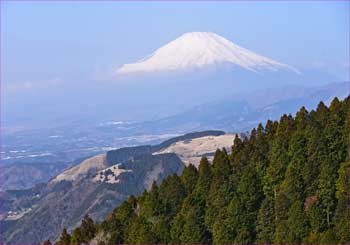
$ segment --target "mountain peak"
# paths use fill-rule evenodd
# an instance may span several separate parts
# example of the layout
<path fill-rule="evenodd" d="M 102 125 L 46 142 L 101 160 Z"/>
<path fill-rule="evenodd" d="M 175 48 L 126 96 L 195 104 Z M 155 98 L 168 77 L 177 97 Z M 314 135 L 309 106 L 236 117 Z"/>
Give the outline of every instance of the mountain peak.
<path fill-rule="evenodd" d="M 159 72 L 172 72 L 188 70 L 213 65 L 218 65 L 227 63 L 254 72 L 258 72 L 266 70 L 271 71 L 277 71 L 281 70 L 298 73 L 296 69 L 292 67 L 262 56 L 239 46 L 219 35 L 212 32 L 189 32 L 183 34 L 179 37 L 158 49 L 153 53 L 145 58 L 135 63 L 129 64 L 125 64 L 117 70 L 117 74 L 126 74 L 148 72 L 146 73 Z"/>

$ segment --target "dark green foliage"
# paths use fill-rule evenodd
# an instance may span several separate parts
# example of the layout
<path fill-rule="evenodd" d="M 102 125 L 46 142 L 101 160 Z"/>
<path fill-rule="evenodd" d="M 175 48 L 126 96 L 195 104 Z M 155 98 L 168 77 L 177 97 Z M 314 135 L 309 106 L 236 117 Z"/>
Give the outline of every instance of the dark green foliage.
<path fill-rule="evenodd" d="M 109 244 L 134 243 L 204 244 L 208 243 L 223 244 L 250 244 L 254 243 L 267 244 L 296 244 L 300 243 L 321 244 L 350 243 L 350 168 L 349 155 L 350 97 L 341 102 L 337 99 L 333 100 L 329 108 L 321 101 L 315 111 L 308 112 L 303 106 L 294 118 L 290 115 L 283 115 L 279 122 L 268 121 L 265 128 L 260 124 L 257 128 L 252 130 L 249 138 L 235 137 L 231 153 L 227 154 L 226 149 L 217 149 L 211 166 L 205 157 L 201 161 L 198 170 L 192 165 L 186 167 L 181 176 L 173 175 L 169 176 L 158 186 L 154 183 L 150 191 L 145 191 L 139 198 L 131 197 L 117 208 L 112 213 L 98 228 L 89 217 L 84 218 L 82 225 L 73 232 L 71 243 L 78 244 L 91 241 L 92 237 L 99 233 L 100 242 Z M 61 240 L 71 239 L 65 229 L 61 236 Z"/>
<path fill-rule="evenodd" d="M 183 202 L 182 207 L 174 218 L 171 228 L 171 241 L 177 243 L 210 243 L 210 235 L 204 222 L 205 208 L 202 202 L 198 203 L 196 199 L 190 194 Z"/>
<path fill-rule="evenodd" d="M 335 244 L 336 242 L 336 238 L 334 233 L 332 229 L 329 229 L 324 232 L 322 234 L 321 232 L 319 244 Z"/>
<path fill-rule="evenodd" d="M 348 161 L 341 164 L 339 171 L 339 176 L 336 184 L 337 188 L 336 195 L 338 202 L 335 215 L 335 229 L 338 241 L 341 243 L 345 243 L 350 241 L 350 183 L 350 162 Z"/>
<path fill-rule="evenodd" d="M 47 240 L 43 242 L 43 245 L 51 245 L 52 244 L 50 240 Z"/>
<path fill-rule="evenodd" d="M 288 233 L 286 242 L 289 243 L 301 243 L 302 239 L 308 234 L 308 228 L 304 213 L 304 210 L 303 203 L 298 200 L 294 202 L 289 210 L 287 223 L 289 231 Z"/>
<path fill-rule="evenodd" d="M 186 194 L 187 195 L 191 194 L 194 189 L 197 182 L 198 176 L 198 172 L 195 166 L 191 164 L 190 165 L 184 168 L 182 175 L 182 179 Z"/>
<path fill-rule="evenodd" d="M 175 215 L 180 208 L 185 197 L 185 189 L 182 182 L 180 177 L 178 175 L 174 174 L 164 180 L 160 186 L 159 191 L 159 198 L 161 199 L 162 209 L 162 214 L 168 216 L 166 217 L 171 217 Z"/>
<path fill-rule="evenodd" d="M 221 208 L 225 207 L 229 203 L 232 196 L 231 193 L 231 186 L 229 182 L 229 177 L 231 173 L 231 169 L 227 153 L 224 151 L 218 149 L 215 154 L 213 161 L 212 168 L 212 177 L 208 194 L 206 201 L 207 208 L 206 209 L 205 220 L 206 224 L 210 229 L 214 223 L 214 219 L 219 213 Z"/>
<path fill-rule="evenodd" d="M 228 244 L 232 243 L 235 234 L 233 233 L 233 229 L 227 223 L 228 219 L 230 218 L 226 207 L 225 207 L 221 209 L 219 213 L 215 219 L 212 230 L 213 238 L 213 243 L 216 244 Z"/>
<path fill-rule="evenodd" d="M 270 200 L 266 198 L 262 203 L 259 212 L 257 221 L 257 225 L 256 229 L 257 233 L 257 243 L 262 244 L 272 244 L 274 240 L 275 224 L 274 203 Z"/>
<path fill-rule="evenodd" d="M 198 179 L 194 190 L 193 195 L 197 202 L 198 203 L 204 205 L 207 195 L 209 191 L 211 180 L 212 175 L 211 171 L 211 167 L 206 157 L 203 157 L 200 162 L 198 173 Z"/>
<path fill-rule="evenodd" d="M 155 236 L 152 232 L 151 230 L 152 226 L 150 222 L 147 221 L 144 217 L 140 216 L 136 216 L 131 222 L 129 227 L 128 228 L 127 235 L 125 241 L 126 244 L 152 244 L 156 243 Z"/>
<path fill-rule="evenodd" d="M 170 242 L 171 241 L 170 232 L 170 226 L 168 222 L 168 218 L 164 217 L 159 217 L 154 221 L 152 229 L 152 232 L 155 236 L 157 243 L 164 243 L 166 244 Z"/>
<path fill-rule="evenodd" d="M 71 244 L 76 245 L 81 244 L 83 242 L 83 238 L 82 237 L 80 228 L 75 228 L 73 232 L 71 240 Z"/>
<path fill-rule="evenodd" d="M 62 231 L 61 235 L 59 239 L 56 243 L 58 245 L 66 245 L 71 243 L 71 237 L 68 233 L 66 228 L 65 227 Z"/>
<path fill-rule="evenodd" d="M 103 222 L 101 226 L 104 231 L 108 231 L 109 235 L 107 239 L 105 240 L 106 242 L 106 244 L 120 244 L 125 239 L 122 228 L 123 226 L 119 219 L 115 218 L 116 219 L 112 219 L 107 223 L 108 222 Z"/>
<path fill-rule="evenodd" d="M 83 218 L 80 228 L 82 238 L 82 242 L 85 243 L 87 243 L 95 236 L 96 232 L 96 228 L 94 223 L 92 219 L 87 215 Z"/>

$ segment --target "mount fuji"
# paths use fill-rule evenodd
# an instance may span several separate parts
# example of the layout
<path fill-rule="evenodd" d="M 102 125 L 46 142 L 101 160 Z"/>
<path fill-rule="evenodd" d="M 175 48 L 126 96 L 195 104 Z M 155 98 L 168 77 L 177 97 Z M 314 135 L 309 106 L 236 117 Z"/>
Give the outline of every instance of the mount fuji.
<path fill-rule="evenodd" d="M 289 85 L 310 86 L 317 86 L 338 81 L 335 77 L 320 70 L 307 70 L 284 63 L 255 53 L 232 42 L 217 34 L 210 32 L 190 32 L 183 34 L 157 49 L 150 55 L 136 62 L 122 65 L 113 69 L 113 84 L 123 86 L 134 93 L 131 95 L 123 92 L 118 92 L 118 99 L 124 99 L 123 104 L 128 103 L 130 108 L 136 101 L 140 104 L 136 108 L 150 115 L 151 111 L 157 111 L 159 115 L 171 115 L 194 106 L 226 97 L 231 98 L 260 89 L 269 89 L 282 88 Z M 117 90 L 110 90 L 111 93 Z"/>
<path fill-rule="evenodd" d="M 72 83 L 71 88 L 60 91 L 52 89 L 48 91 L 45 96 L 47 104 L 44 109 L 35 111 L 23 110 L 23 104 L 15 104 L 11 110 L 7 110 L 7 118 L 13 118 L 16 123 L 21 119 L 25 125 L 50 125 L 57 122 L 56 118 L 58 112 L 62 117 L 62 123 L 74 117 L 76 121 L 96 121 L 112 119 L 118 121 L 150 121 L 170 117 L 199 106 L 224 99 L 230 101 L 235 98 L 259 90 L 284 91 L 283 88 L 290 86 L 302 86 L 313 87 L 343 81 L 321 70 L 307 70 L 299 64 L 289 64 L 285 61 L 271 59 L 268 54 L 260 55 L 237 45 L 217 34 L 209 32 L 189 32 L 181 35 L 155 50 L 151 55 L 135 63 L 125 64 L 110 70 L 102 71 L 102 78 L 99 82 L 93 81 L 78 83 Z M 35 108 L 42 102 L 34 93 L 25 93 L 26 108 Z M 61 100 L 61 94 L 66 100 Z M 263 38 L 258 42 L 264 42 Z M 45 123 L 41 120 L 45 117 Z M 139 54 L 141 58 L 144 54 Z"/>
<path fill-rule="evenodd" d="M 273 60 L 257 54 L 251 51 L 241 47 L 226 39 L 212 32 L 192 32 L 184 34 L 160 48 L 147 57 L 135 63 L 122 65 L 117 71 L 117 74 L 153 73 L 158 72 L 166 72 L 187 71 L 212 66 L 219 66 L 224 64 L 239 68 L 256 73 L 262 73 L 266 71 L 273 71 L 275 72 L 282 71 L 300 74 L 298 70 L 290 66 Z"/>

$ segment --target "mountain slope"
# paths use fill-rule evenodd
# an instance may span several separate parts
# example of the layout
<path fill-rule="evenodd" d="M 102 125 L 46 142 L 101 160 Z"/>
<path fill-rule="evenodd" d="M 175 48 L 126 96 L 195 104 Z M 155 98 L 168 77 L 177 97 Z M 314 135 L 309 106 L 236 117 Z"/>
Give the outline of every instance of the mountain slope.
<path fill-rule="evenodd" d="M 47 183 L 24 191 L 7 191 L 1 199 L 4 215 L 2 222 L 4 228 L 4 243 L 18 244 L 25 243 L 38 243 L 48 238 L 55 240 L 60 230 L 65 226 L 69 230 L 79 225 L 81 219 L 87 214 L 96 220 L 103 220 L 112 209 L 126 199 L 130 195 L 139 195 L 146 189 L 150 189 L 153 181 L 160 183 L 165 177 L 174 173 L 180 174 L 185 164 L 179 156 L 180 151 L 158 152 L 152 155 L 157 151 L 165 150 L 178 143 L 185 144 L 197 139 L 204 141 L 207 137 L 218 138 L 225 136 L 223 131 L 205 131 L 192 133 L 171 139 L 154 146 L 147 146 L 128 147 L 110 151 L 85 160 L 60 174 Z M 197 157 L 213 153 L 218 145 L 213 145 L 200 152 L 192 153 Z M 233 141 L 234 135 L 229 135 L 230 139 L 220 146 L 229 148 Z"/>
<path fill-rule="evenodd" d="M 119 204 L 123 201 L 131 194 L 137 195 L 142 193 L 143 190 L 149 188 L 153 181 L 160 181 L 169 174 L 180 173 L 183 167 L 181 160 L 173 153 L 168 154 L 150 155 L 142 155 L 121 164 L 120 168 L 125 170 L 117 176 L 113 182 L 107 174 L 107 179 L 98 182 L 100 173 L 108 172 L 108 166 L 98 172 L 89 171 L 85 176 L 79 175 L 79 178 L 73 179 L 67 174 L 69 180 L 61 179 L 59 182 L 56 180 L 51 181 L 37 190 L 33 188 L 23 195 L 17 194 L 22 191 L 13 191 L 10 193 L 6 193 L 5 199 L 6 209 L 13 210 L 13 203 L 18 203 L 18 211 L 10 211 L 18 213 L 17 218 L 10 220 L 8 214 L 4 223 L 4 244 L 22 244 L 26 243 L 35 244 L 47 238 L 54 240 L 57 239 L 56 235 L 64 226 L 70 230 L 79 224 L 81 220 L 87 213 L 96 220 L 102 220 L 112 210 L 114 206 Z"/>
<path fill-rule="evenodd" d="M 61 162 L 57 162 L 55 161 L 47 163 L 43 163 L 39 160 L 38 162 L 30 163 L 25 163 L 5 164 L 1 167 L 2 183 L 0 187 L 0 191 L 10 190 L 27 189 L 32 187 L 40 183 L 45 183 L 55 176 L 60 173 L 74 164 L 75 163 Z"/>
<path fill-rule="evenodd" d="M 197 138 L 181 141 L 176 142 L 167 147 L 162 149 L 159 151 L 153 153 L 153 155 L 168 153 L 176 153 L 184 163 L 187 167 L 190 163 L 197 167 L 199 166 L 200 160 L 205 155 L 211 162 L 216 149 L 221 149 L 225 148 L 227 152 L 231 151 L 230 147 L 233 143 L 234 137 L 235 139 L 235 134 L 225 134 L 218 136 L 205 136 Z"/>
<path fill-rule="evenodd" d="M 186 33 L 155 51 L 152 55 L 132 64 L 125 64 L 117 70 L 117 74 L 124 74 L 142 72 L 163 72 L 188 70 L 196 68 L 200 68 L 212 65 L 217 65 L 226 63 L 243 68 L 247 70 L 255 72 L 267 70 L 273 71 L 284 70 L 298 73 L 298 71 L 294 68 L 265 57 L 256 54 L 235 44 L 220 36 L 214 33 L 206 32 L 193 32 Z"/>

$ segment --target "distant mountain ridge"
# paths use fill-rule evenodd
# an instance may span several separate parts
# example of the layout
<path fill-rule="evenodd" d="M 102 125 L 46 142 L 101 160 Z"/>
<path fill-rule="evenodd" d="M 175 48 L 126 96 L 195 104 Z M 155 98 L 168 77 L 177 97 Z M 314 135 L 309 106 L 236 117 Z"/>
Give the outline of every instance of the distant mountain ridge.
<path fill-rule="evenodd" d="M 329 105 L 331 98 L 337 97 L 341 99 L 350 94 L 350 82 L 340 82 L 317 86 L 308 86 L 290 85 L 280 88 L 269 89 L 267 88 L 227 97 L 193 107 L 180 113 L 160 119 L 141 122 L 115 122 L 111 119 L 106 123 L 99 121 L 88 124 L 84 121 L 63 127 L 41 131 L 17 133 L 8 139 L 4 138 L 5 144 L 2 150 L 8 154 L 2 156 L 2 161 L 5 165 L 3 169 L 3 189 L 13 189 L 28 188 L 39 182 L 44 182 L 66 168 L 78 164 L 72 159 L 85 158 L 102 153 L 109 149 L 130 145 L 155 145 L 162 140 L 170 138 L 189 132 L 215 129 L 230 132 L 243 132 L 249 130 L 258 123 L 271 119 L 276 119 L 283 113 L 295 113 L 302 104 L 308 109 L 314 109 L 320 100 Z M 22 182 L 29 172 L 38 172 L 38 178 L 28 178 L 29 181 Z M 57 172 L 45 171 L 45 176 L 40 177 L 46 168 L 53 165 Z M 50 152 L 49 156 L 32 158 L 33 155 L 39 155 L 43 152 Z M 19 154 L 20 159 L 5 159 L 10 158 L 15 154 Z M 52 134 L 61 136 L 56 138 L 50 138 Z M 62 162 L 62 164 L 53 164 L 53 162 Z M 24 150 L 28 151 L 24 153 L 20 153 Z M 30 156 L 26 159 L 24 155 Z"/>
<path fill-rule="evenodd" d="M 333 83 L 321 86 L 299 86 L 291 85 L 283 88 L 271 89 L 264 89 L 241 95 L 234 96 L 200 105 L 178 114 L 147 123 L 142 124 L 144 128 L 153 128 L 155 134 L 159 128 L 171 133 L 173 129 L 186 131 L 215 129 L 230 132 L 243 132 L 249 130 L 255 125 L 259 123 L 263 123 L 269 120 L 275 120 L 282 114 L 294 114 L 301 106 L 305 106 L 309 110 L 314 109 L 320 100 L 329 105 L 332 98 L 337 97 L 341 100 L 350 94 L 350 82 L 340 82 L 338 83 Z"/>

